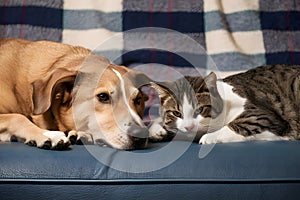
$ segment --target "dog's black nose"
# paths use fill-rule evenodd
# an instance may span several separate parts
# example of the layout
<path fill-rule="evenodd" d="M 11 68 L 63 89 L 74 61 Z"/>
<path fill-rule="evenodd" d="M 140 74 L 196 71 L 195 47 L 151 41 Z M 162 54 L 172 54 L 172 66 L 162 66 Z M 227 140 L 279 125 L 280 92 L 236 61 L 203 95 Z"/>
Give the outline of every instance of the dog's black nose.
<path fill-rule="evenodd" d="M 128 134 L 133 137 L 139 139 L 137 138 L 144 139 L 148 138 L 149 134 L 148 129 L 145 127 L 141 127 L 137 125 L 131 125 L 128 131 Z"/>
<path fill-rule="evenodd" d="M 139 125 L 131 125 L 129 128 L 127 135 L 131 138 L 131 148 L 134 149 L 144 149 L 146 147 L 148 140 L 149 133 L 147 128 L 138 126 Z"/>

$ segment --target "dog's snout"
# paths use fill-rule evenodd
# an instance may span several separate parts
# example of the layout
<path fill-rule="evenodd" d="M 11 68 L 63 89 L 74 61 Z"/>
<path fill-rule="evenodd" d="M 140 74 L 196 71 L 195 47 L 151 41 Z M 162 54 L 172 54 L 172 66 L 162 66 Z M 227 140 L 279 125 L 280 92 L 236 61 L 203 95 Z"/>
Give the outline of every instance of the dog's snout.
<path fill-rule="evenodd" d="M 143 139 L 148 138 L 149 133 L 147 128 L 146 127 L 142 127 L 137 125 L 132 125 L 129 127 L 128 134 L 131 136 L 135 138 L 138 138 Z"/>
<path fill-rule="evenodd" d="M 146 127 L 142 127 L 137 125 L 131 125 L 128 130 L 128 133 L 127 133 L 131 140 L 132 148 L 135 149 L 142 149 L 146 147 L 148 140 L 149 133 L 147 128 Z"/>

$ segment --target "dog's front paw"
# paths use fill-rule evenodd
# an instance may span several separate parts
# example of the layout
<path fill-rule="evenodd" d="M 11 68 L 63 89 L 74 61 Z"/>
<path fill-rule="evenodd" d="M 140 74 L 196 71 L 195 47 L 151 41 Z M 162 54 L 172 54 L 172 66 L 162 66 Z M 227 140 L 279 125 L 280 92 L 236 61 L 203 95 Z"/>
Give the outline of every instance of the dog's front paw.
<path fill-rule="evenodd" d="M 30 146 L 38 147 L 44 149 L 51 149 L 52 144 L 51 143 L 50 139 L 46 137 L 42 138 L 37 140 L 31 139 L 25 141 L 25 145 L 26 144 Z"/>
<path fill-rule="evenodd" d="M 73 130 L 68 132 L 68 136 L 67 136 L 69 140 L 71 143 L 72 144 L 80 144 L 78 145 L 87 144 L 93 144 L 93 137 L 89 134 L 81 131 L 77 131 Z"/>
<path fill-rule="evenodd" d="M 47 149 L 62 150 L 66 149 L 69 147 L 70 143 L 68 139 L 63 132 L 59 131 L 45 131 L 43 132 L 29 135 L 25 140 L 25 144 L 29 145 L 30 146 L 35 146 L 43 149 Z"/>
<path fill-rule="evenodd" d="M 78 136 L 78 135 L 77 131 L 73 130 L 71 131 L 70 131 L 64 133 L 68 136 L 67 137 L 72 145 L 75 144 L 76 144 Z"/>
<path fill-rule="evenodd" d="M 58 131 L 47 131 L 42 134 L 50 139 L 45 143 L 49 143 L 50 140 L 51 147 L 50 145 L 50 149 L 60 150 L 67 149 L 69 147 L 70 143 L 69 139 L 66 137 L 64 132 Z"/>

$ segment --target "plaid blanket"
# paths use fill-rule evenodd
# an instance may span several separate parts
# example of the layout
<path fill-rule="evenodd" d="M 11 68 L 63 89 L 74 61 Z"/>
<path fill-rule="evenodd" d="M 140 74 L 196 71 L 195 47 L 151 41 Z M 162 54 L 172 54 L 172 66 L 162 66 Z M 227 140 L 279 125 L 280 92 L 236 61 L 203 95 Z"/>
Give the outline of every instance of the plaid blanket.
<path fill-rule="evenodd" d="M 32 0 L 0 0 L 0 31 L 1 37 L 17 37 L 38 40 L 44 39 L 77 45 L 81 45 L 94 50 L 110 59 L 115 63 L 129 65 L 151 63 L 164 64 L 159 66 L 158 75 L 166 75 L 170 71 L 168 66 L 174 66 L 175 71 L 181 74 L 194 74 L 195 68 L 199 70 L 217 69 L 223 72 L 230 72 L 248 69 L 259 65 L 279 63 L 294 64 L 300 64 L 300 2 L 293 0 L 163 0 L 158 1 L 152 0 L 50 0 L 46 1 Z M 153 69 L 149 69 L 149 74 L 154 73 Z"/>

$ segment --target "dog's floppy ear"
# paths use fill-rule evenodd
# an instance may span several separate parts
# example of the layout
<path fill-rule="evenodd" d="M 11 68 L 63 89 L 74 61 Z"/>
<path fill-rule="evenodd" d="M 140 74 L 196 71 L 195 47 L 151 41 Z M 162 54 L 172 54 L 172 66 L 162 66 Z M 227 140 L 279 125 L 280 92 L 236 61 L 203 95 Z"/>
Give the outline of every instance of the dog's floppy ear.
<path fill-rule="evenodd" d="M 56 86 L 61 83 L 65 82 L 69 82 L 74 83 L 77 73 L 77 71 L 70 70 L 63 68 L 57 68 L 59 69 L 55 69 L 53 73 L 50 73 L 50 75 L 43 78 L 34 82 L 33 83 L 33 101 L 34 107 L 33 114 L 37 115 L 46 112 L 50 107 L 53 93 L 55 86 Z"/>

